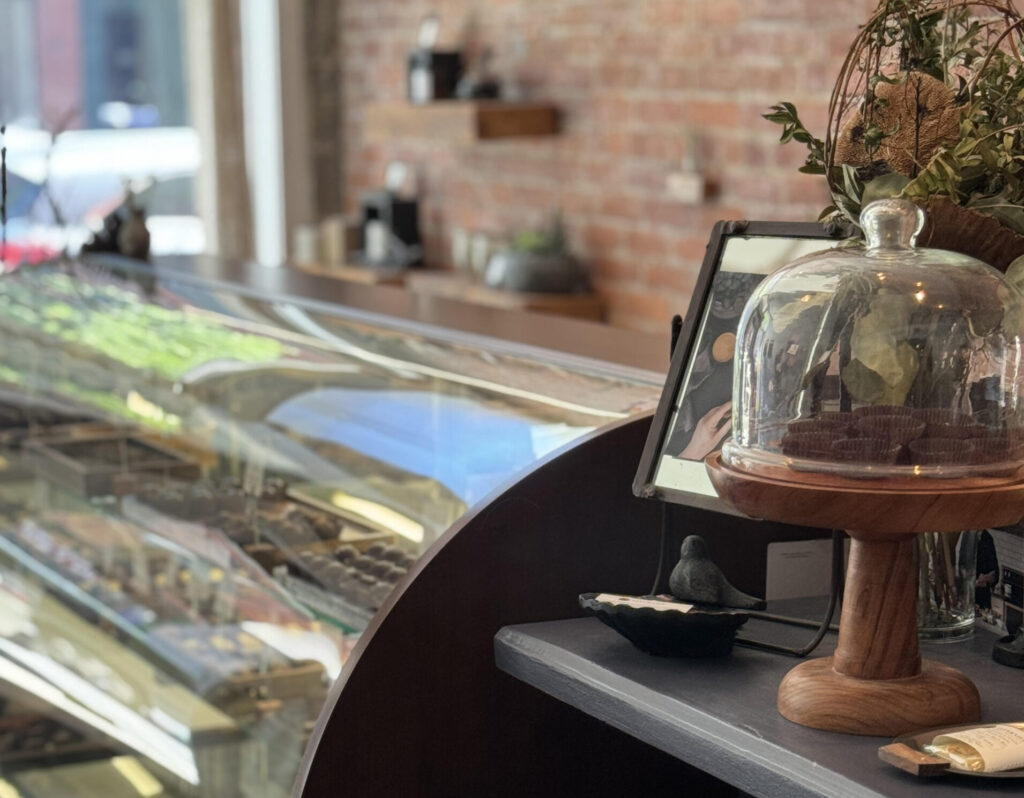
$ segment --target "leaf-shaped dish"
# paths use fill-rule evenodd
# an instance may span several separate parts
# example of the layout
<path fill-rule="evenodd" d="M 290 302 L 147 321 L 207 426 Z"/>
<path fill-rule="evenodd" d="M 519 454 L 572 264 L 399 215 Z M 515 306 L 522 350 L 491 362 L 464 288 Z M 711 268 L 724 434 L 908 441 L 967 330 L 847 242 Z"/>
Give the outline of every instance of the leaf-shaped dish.
<path fill-rule="evenodd" d="M 728 655 L 731 651 L 737 629 L 748 620 L 749 614 L 741 610 L 714 608 L 659 598 L 614 596 L 608 594 L 584 593 L 579 596 L 580 606 L 590 614 L 594 615 L 629 640 L 640 650 L 656 656 L 683 657 L 715 657 Z M 630 599 L 647 606 L 632 606 L 620 600 Z"/>

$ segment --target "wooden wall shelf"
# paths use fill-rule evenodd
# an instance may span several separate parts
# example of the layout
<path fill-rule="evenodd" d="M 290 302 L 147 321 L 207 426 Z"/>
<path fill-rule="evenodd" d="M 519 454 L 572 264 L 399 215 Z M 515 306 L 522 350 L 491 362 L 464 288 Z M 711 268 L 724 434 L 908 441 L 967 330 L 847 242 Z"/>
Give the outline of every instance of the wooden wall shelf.
<path fill-rule="evenodd" d="M 457 272 L 419 270 L 408 272 L 406 279 L 406 288 L 415 293 L 431 295 L 498 309 L 547 313 L 597 321 L 603 319 L 603 304 L 600 298 L 592 293 L 571 294 L 551 293 L 524 293 L 490 288 Z"/>
<path fill-rule="evenodd" d="M 370 103 L 366 109 L 366 128 L 369 139 L 416 138 L 436 138 L 459 144 L 469 144 L 477 141 L 513 137 L 554 135 L 558 129 L 558 112 L 554 105 L 543 103 L 491 101 L 442 101 L 420 105 L 404 102 Z"/>
<path fill-rule="evenodd" d="M 339 265 L 331 266 L 316 264 L 294 264 L 294 268 L 300 271 L 320 277 L 324 277 L 367 285 L 391 285 L 400 286 L 404 284 L 408 273 L 407 269 L 389 269 L 355 265 Z"/>

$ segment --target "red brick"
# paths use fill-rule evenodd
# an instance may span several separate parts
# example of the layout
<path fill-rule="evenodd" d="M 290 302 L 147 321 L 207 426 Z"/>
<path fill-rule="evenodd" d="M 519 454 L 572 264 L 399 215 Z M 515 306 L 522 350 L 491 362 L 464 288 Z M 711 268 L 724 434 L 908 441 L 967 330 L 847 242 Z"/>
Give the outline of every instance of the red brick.
<path fill-rule="evenodd" d="M 645 4 L 644 20 L 660 28 L 667 26 L 678 26 L 684 24 L 686 16 L 685 5 L 678 0 L 655 0 Z"/>
<path fill-rule="evenodd" d="M 644 125 L 679 125 L 686 121 L 686 102 L 676 99 L 667 99 L 663 97 L 658 99 L 646 99 L 638 101 L 635 105 L 633 113 L 637 122 Z"/>
<path fill-rule="evenodd" d="M 695 100 L 689 104 L 687 119 L 689 124 L 694 125 L 724 127 L 736 127 L 739 120 L 739 110 L 735 101 L 721 100 L 723 101 Z"/>
<path fill-rule="evenodd" d="M 657 257 L 664 256 L 669 249 L 666 237 L 662 234 L 645 231 L 631 230 L 626 241 L 627 250 L 631 255 L 639 257 L 653 256 Z"/>
<path fill-rule="evenodd" d="M 741 8 L 738 0 L 713 0 L 709 2 L 698 2 L 694 3 L 695 21 L 699 26 L 732 25 L 739 21 L 741 14 Z"/>
<path fill-rule="evenodd" d="M 745 209 L 738 206 L 719 204 L 712 204 L 700 209 L 700 220 L 698 224 L 706 236 L 710 235 L 711 230 L 715 223 L 722 220 L 728 221 L 755 218 L 750 216 Z"/>
<path fill-rule="evenodd" d="M 611 154 L 617 155 L 621 156 L 632 152 L 633 148 L 633 136 L 627 130 L 621 129 L 609 129 L 600 137 L 600 144 L 601 148 Z"/>
<path fill-rule="evenodd" d="M 648 272 L 648 278 L 653 288 L 662 291 L 673 291 L 688 295 L 692 293 L 700 267 L 665 266 L 653 267 Z"/>
<path fill-rule="evenodd" d="M 699 263 L 703 261 L 710 233 L 710 228 L 704 236 L 697 235 L 682 237 L 677 240 L 675 251 L 678 256 L 684 260 Z"/>
<path fill-rule="evenodd" d="M 627 258 L 619 259 L 599 256 L 587 259 L 588 267 L 594 278 L 600 281 L 613 280 L 634 280 L 638 273 L 637 261 Z"/>
<path fill-rule="evenodd" d="M 634 220 L 636 219 L 643 205 L 643 201 L 633 197 L 621 194 L 609 194 L 602 198 L 599 205 L 600 212 L 605 215 L 616 216 Z"/>
<path fill-rule="evenodd" d="M 596 212 L 601 200 L 600 196 L 597 192 L 580 190 L 575 188 L 561 192 L 558 197 L 558 205 L 566 215 L 577 218 L 590 215 Z"/>
<path fill-rule="evenodd" d="M 711 227 L 718 219 L 813 219 L 825 203 L 823 181 L 797 175 L 803 148 L 778 146 L 779 128 L 760 118 L 774 102 L 794 101 L 809 129 L 822 136 L 830 90 L 847 45 L 877 0 L 858 0 L 840 5 L 812 0 L 676 0 L 546 0 L 542 15 L 529 0 L 441 0 L 432 7 L 424 0 L 346 0 L 338 5 L 340 130 L 345 208 L 356 210 L 363 192 L 380 186 L 386 164 L 397 157 L 408 161 L 421 174 L 423 227 L 429 258 L 445 263 L 453 226 L 499 233 L 542 223 L 553 208 L 561 207 L 574 248 L 591 263 L 595 284 L 608 303 L 611 323 L 662 332 L 671 313 L 684 311 Z M 366 103 L 405 98 L 405 58 L 420 19 L 431 9 L 440 13 L 447 42 L 462 34 L 462 22 L 475 13 L 474 41 L 493 46 L 499 75 L 520 74 L 530 97 L 554 102 L 564 113 L 563 135 L 547 138 L 482 142 L 463 147 L 441 140 L 367 141 L 363 129 Z M 687 129 L 696 133 L 700 167 L 720 192 L 700 205 L 684 205 L 668 196 L 665 179 L 685 152 Z M 516 40 L 523 41 L 525 58 L 517 65 L 512 58 Z"/>
<path fill-rule="evenodd" d="M 697 217 L 700 206 L 693 206 L 682 203 L 664 193 L 663 196 L 646 202 L 643 216 L 654 224 L 667 225 L 675 229 L 685 228 L 691 226 Z"/>
<path fill-rule="evenodd" d="M 596 223 L 587 226 L 583 232 L 583 239 L 588 249 L 593 252 L 598 252 L 615 249 L 623 245 L 627 239 L 627 233 L 620 227 Z"/>

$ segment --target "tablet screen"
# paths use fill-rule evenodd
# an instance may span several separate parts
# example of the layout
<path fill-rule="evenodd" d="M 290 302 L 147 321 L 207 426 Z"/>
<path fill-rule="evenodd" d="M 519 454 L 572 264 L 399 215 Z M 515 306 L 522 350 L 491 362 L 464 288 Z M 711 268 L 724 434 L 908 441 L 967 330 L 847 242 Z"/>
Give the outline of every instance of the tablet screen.
<path fill-rule="evenodd" d="M 804 256 L 838 244 L 819 224 L 791 224 L 789 234 L 755 234 L 763 227 L 765 233 L 784 226 L 777 223 L 749 223 L 742 234 L 731 234 L 717 225 L 687 319 L 673 353 L 672 365 L 635 487 L 650 486 L 644 493 L 669 500 L 721 509 L 702 462 L 708 454 L 719 449 L 731 432 L 732 381 L 737 329 L 746 301 L 765 277 L 786 264 Z"/>

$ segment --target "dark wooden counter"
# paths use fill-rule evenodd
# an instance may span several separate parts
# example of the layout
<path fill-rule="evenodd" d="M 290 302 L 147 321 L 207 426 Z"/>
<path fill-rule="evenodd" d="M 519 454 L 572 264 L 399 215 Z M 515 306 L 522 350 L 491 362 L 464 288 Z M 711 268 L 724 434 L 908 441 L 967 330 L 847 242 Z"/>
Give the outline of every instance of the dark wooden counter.
<path fill-rule="evenodd" d="M 773 798 L 828 796 L 835 798 L 919 798 L 924 795 L 947 798 L 984 794 L 1017 795 L 1024 793 L 1024 780 L 947 776 L 920 780 L 879 761 L 876 749 L 889 740 L 813 730 L 788 722 L 775 709 L 776 692 L 783 675 L 798 660 L 758 650 L 737 647 L 727 659 L 667 659 L 645 655 L 597 619 L 587 618 L 504 627 L 494 639 L 497 667 L 567 704 L 752 795 Z M 1019 720 L 1024 716 L 1024 672 L 1000 666 L 989 658 L 994 636 L 980 631 L 969 641 L 951 644 L 922 644 L 922 655 L 957 667 L 973 678 L 981 690 L 984 722 Z M 810 635 L 808 631 L 751 621 L 740 632 L 755 638 L 783 639 L 790 644 Z M 835 635 L 828 635 L 817 653 L 826 656 L 834 646 Z"/>
<path fill-rule="evenodd" d="M 712 798 L 734 798 L 734 789 L 682 762 L 546 696 L 493 667 L 493 637 L 505 624 L 570 617 L 578 609 L 577 594 L 598 588 L 637 593 L 648 589 L 657 570 L 660 505 L 633 497 L 628 486 L 650 420 L 647 416 L 608 427 L 547 458 L 508 488 L 498 491 L 461 519 L 413 565 L 366 629 L 333 688 L 312 736 L 293 794 L 296 798 L 326 798 L 343 794 L 363 796 L 484 796 L 488 797 L 557 796 L 676 798 L 681 794 Z M 629 764 L 612 773 L 604 765 L 612 760 Z"/>

